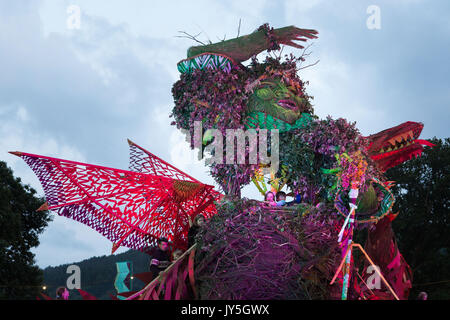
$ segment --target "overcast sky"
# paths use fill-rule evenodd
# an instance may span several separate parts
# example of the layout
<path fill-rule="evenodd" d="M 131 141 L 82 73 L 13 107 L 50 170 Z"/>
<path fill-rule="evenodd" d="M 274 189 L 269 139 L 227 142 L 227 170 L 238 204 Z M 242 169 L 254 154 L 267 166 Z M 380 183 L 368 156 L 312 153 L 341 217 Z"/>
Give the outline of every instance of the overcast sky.
<path fill-rule="evenodd" d="M 214 184 L 203 164 L 185 160 L 187 147 L 181 135 L 170 123 L 169 114 L 173 106 L 171 86 L 180 77 L 175 64 L 185 58 L 188 47 L 196 44 L 190 40 L 176 37 L 182 31 L 198 35 L 199 40 L 214 42 L 235 37 L 241 20 L 240 35 L 250 33 L 267 21 L 273 27 L 294 26 L 319 30 L 319 38 L 313 41 L 312 52 L 306 64 L 320 60 L 318 64 L 299 72 L 302 79 L 309 80 L 308 93 L 314 97 L 315 112 L 322 118 L 330 115 L 355 121 L 363 134 L 367 135 L 407 121 L 422 121 L 425 125 L 421 138 L 449 137 L 450 67 L 449 59 L 450 47 L 450 2 L 410 0 L 382 1 L 324 1 L 318 0 L 252 1 L 196 1 L 40 0 L 18 1 L 0 0 L 0 160 L 6 161 L 16 175 L 43 195 L 43 191 L 36 177 L 22 160 L 7 153 L 16 150 L 124 169 L 128 167 L 127 137 L 206 183 Z M 111 243 L 94 231 L 74 221 L 56 216 L 40 238 L 42 244 L 34 251 L 37 264 L 42 267 L 59 265 L 110 253 Z M 247 187 L 243 194 L 250 197 L 258 195 L 252 187 Z M 78 8 L 80 12 L 79 29 L 74 18 Z M 300 54 L 300 50 L 283 50 Z"/>

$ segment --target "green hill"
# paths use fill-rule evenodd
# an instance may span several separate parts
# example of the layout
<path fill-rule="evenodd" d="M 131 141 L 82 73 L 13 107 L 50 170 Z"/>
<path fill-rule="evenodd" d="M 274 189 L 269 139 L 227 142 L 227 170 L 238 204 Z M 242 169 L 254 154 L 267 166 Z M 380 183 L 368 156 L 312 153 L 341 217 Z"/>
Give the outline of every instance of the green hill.
<path fill-rule="evenodd" d="M 129 261 L 133 262 L 133 274 L 149 271 L 149 256 L 141 252 L 132 250 L 123 253 L 114 255 L 108 255 L 97 257 L 93 257 L 83 261 L 66 264 L 54 267 L 48 267 L 43 270 L 44 276 L 44 283 L 47 288 L 44 293 L 53 298 L 56 296 L 56 289 L 60 286 L 66 286 L 67 279 L 71 276 L 71 273 L 67 273 L 67 267 L 71 265 L 76 265 L 80 267 L 81 275 L 81 289 L 88 292 L 93 295 L 102 300 L 111 300 L 110 294 L 117 294 L 114 283 L 117 273 L 116 262 Z M 139 290 L 145 285 L 135 277 L 132 281 L 132 290 Z M 82 299 L 77 289 L 69 290 L 70 294 L 69 300 L 75 300 Z"/>

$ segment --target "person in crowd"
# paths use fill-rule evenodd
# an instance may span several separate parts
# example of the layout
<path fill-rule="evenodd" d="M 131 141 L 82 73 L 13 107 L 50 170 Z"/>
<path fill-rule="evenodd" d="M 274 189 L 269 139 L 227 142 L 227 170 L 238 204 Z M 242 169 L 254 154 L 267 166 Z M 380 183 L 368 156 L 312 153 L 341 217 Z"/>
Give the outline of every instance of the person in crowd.
<path fill-rule="evenodd" d="M 292 205 L 301 203 L 301 196 L 302 195 L 298 194 L 294 197 L 294 200 L 287 202 L 286 199 L 286 193 L 282 191 L 281 191 L 277 193 L 276 198 L 277 202 L 277 206 L 292 206 Z"/>
<path fill-rule="evenodd" d="M 275 194 L 271 191 L 267 191 L 269 192 L 266 192 L 264 199 L 264 201 L 270 205 L 275 206 L 277 205 L 275 199 Z"/>
<path fill-rule="evenodd" d="M 420 292 L 417 298 L 417 300 L 427 300 L 428 297 L 426 292 Z"/>
<path fill-rule="evenodd" d="M 159 273 L 168 267 L 170 263 L 169 245 L 169 241 L 165 238 L 159 238 L 158 241 L 158 245 L 151 253 L 150 270 L 152 273 L 153 280 L 159 275 Z"/>
<path fill-rule="evenodd" d="M 183 253 L 183 250 L 179 249 L 177 249 L 173 251 L 172 256 L 172 262 L 174 262 L 180 258 Z"/>
<path fill-rule="evenodd" d="M 189 218 L 189 222 L 190 228 L 188 232 L 188 247 L 190 248 L 195 242 L 195 238 L 198 233 L 198 232 L 205 222 L 205 218 L 203 215 L 199 214 L 195 217 L 193 223 L 190 217 Z"/>
<path fill-rule="evenodd" d="M 279 206 L 285 206 L 286 204 L 286 193 L 282 191 L 278 191 L 276 195 L 276 205 Z"/>
<path fill-rule="evenodd" d="M 64 287 L 58 287 L 56 291 L 56 300 L 68 300 L 69 296 L 69 291 Z"/>

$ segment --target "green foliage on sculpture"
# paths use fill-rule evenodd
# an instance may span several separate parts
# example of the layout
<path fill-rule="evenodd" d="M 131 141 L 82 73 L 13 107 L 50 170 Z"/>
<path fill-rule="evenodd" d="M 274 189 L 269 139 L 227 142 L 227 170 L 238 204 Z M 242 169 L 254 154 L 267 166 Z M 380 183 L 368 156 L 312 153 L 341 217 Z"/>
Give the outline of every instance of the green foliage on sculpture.
<path fill-rule="evenodd" d="M 208 135 L 208 129 L 218 129 L 225 137 L 227 129 L 277 129 L 282 132 L 306 126 L 313 118 L 313 109 L 309 101 L 312 98 L 305 93 L 305 85 L 297 75 L 297 65 L 298 59 L 291 55 L 284 59 L 268 57 L 263 62 L 259 62 L 255 57 L 247 67 L 238 64 L 231 69 L 226 68 L 219 64 L 215 64 L 205 67 L 199 62 L 189 65 L 190 72 L 181 73 L 180 80 L 175 83 L 172 89 L 175 105 L 170 116 L 175 120 L 171 123 L 181 129 L 188 130 L 191 136 L 191 148 L 195 147 L 194 139 L 195 135 L 194 126 L 196 120 L 202 124 L 203 148 L 213 141 Z M 238 190 L 244 185 L 249 183 L 258 164 L 252 164 L 240 165 L 215 164 L 211 166 L 211 174 L 222 187 L 227 194 L 229 190 Z M 234 177 L 234 181 L 228 181 L 227 177 Z M 247 148 L 246 155 L 247 160 L 249 152 Z M 238 186 L 227 186 L 231 183 Z M 211 62 L 215 59 L 207 59 Z"/>
<path fill-rule="evenodd" d="M 280 162 L 287 167 L 288 174 L 285 182 L 289 188 L 296 193 L 302 194 L 303 198 L 314 203 L 327 200 L 332 201 L 339 187 L 349 190 L 349 179 L 354 173 L 344 171 L 348 155 L 360 154 L 364 160 L 370 164 L 363 176 L 382 178 L 367 153 L 367 141 L 360 133 L 354 123 L 350 123 L 344 119 L 340 118 L 335 120 L 328 116 L 325 120 L 314 120 L 304 127 L 288 131 L 280 135 Z M 361 192 L 365 192 L 369 185 L 362 183 Z M 281 171 L 276 175 L 281 176 Z"/>

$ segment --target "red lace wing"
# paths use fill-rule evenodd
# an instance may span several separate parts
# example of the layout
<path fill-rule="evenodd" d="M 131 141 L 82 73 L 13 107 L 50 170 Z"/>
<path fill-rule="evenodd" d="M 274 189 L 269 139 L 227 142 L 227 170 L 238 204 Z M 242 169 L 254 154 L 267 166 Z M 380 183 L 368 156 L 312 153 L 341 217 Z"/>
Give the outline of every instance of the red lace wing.
<path fill-rule="evenodd" d="M 188 180 L 176 180 L 165 175 L 161 175 L 123 170 L 25 153 L 14 153 L 22 158 L 36 174 L 40 181 L 44 190 L 47 201 L 47 209 L 54 211 L 58 214 L 82 223 L 92 228 L 113 242 L 113 251 L 121 246 L 143 251 L 147 248 L 155 245 L 158 238 L 165 237 L 174 242 L 175 247 L 185 247 L 187 243 L 187 234 L 189 226 L 188 216 L 192 217 L 199 213 L 203 213 L 208 218 L 216 213 L 213 201 L 217 199 L 219 194 L 210 186 Z M 152 172 L 160 173 L 161 167 Z"/>
<path fill-rule="evenodd" d="M 170 178 L 178 180 L 188 181 L 200 183 L 201 182 L 192 177 L 170 164 L 155 155 L 131 141 L 132 140 L 128 140 L 129 145 L 130 149 L 130 159 L 129 170 L 132 171 L 146 173 Z"/>
<path fill-rule="evenodd" d="M 131 171 L 142 172 L 170 178 L 178 180 L 174 186 L 187 190 L 195 185 L 195 183 L 202 185 L 199 181 L 153 154 L 130 140 L 128 140 L 130 148 L 130 161 L 129 168 Z M 197 194 L 197 197 L 191 197 L 186 201 L 176 201 L 178 209 L 185 214 L 181 216 L 179 232 L 180 236 L 184 238 L 187 234 L 188 224 L 187 216 L 189 215 L 192 219 L 199 213 L 203 214 L 207 219 L 217 213 L 215 205 L 212 201 L 219 201 L 224 195 L 214 190 L 212 186 L 204 185 L 205 189 Z M 187 183 L 192 181 L 194 184 Z"/>

